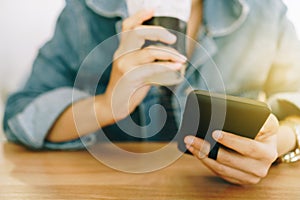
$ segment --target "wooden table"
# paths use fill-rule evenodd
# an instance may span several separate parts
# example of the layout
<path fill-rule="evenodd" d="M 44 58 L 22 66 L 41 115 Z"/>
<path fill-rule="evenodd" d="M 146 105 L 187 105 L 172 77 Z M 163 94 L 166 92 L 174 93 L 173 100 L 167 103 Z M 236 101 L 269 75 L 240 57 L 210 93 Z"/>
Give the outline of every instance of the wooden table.
<path fill-rule="evenodd" d="M 53 151 L 35 152 L 13 144 L 5 143 L 0 143 L 0 200 L 13 199 L 31 200 L 38 199 L 40 200 L 47 199 L 119 199 L 191 199 L 253 199 L 257 200 L 268 199 L 289 200 L 300 199 L 300 163 L 292 164 L 281 164 L 272 168 L 267 178 L 257 185 L 253 186 L 238 186 L 229 184 L 216 177 L 197 160 L 189 155 L 183 155 L 172 164 L 160 170 L 152 172 L 139 174 L 124 173 L 110 168 L 102 164 L 87 151 L 64 152 L 60 151 Z M 146 151 L 150 151 L 154 149 L 158 149 L 165 144 L 157 143 L 126 143 L 118 145 L 127 150 Z M 176 151 L 175 143 L 172 150 Z"/>

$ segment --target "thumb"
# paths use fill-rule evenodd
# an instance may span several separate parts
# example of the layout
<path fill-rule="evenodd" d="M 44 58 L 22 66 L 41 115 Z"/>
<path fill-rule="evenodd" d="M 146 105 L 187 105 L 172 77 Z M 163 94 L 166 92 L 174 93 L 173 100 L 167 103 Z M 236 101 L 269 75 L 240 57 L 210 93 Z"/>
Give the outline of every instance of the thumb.
<path fill-rule="evenodd" d="M 256 135 L 256 139 L 261 140 L 265 139 L 266 138 L 271 136 L 272 135 L 276 134 L 277 131 L 279 127 L 279 123 L 278 120 L 274 114 L 270 114 L 263 126 L 260 130 L 257 136 Z"/>
<path fill-rule="evenodd" d="M 154 10 L 152 9 L 144 9 L 142 10 L 141 10 L 129 17 L 124 20 L 122 26 L 122 31 L 128 31 L 133 29 L 139 25 L 141 25 L 143 22 L 152 18 L 154 14 Z"/>

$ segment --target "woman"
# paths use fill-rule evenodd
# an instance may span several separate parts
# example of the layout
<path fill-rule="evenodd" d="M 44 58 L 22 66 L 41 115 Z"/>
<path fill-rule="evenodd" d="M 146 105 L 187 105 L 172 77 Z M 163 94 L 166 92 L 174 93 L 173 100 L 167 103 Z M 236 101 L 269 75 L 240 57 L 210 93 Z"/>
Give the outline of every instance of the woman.
<path fill-rule="evenodd" d="M 24 88 L 9 98 L 6 109 L 4 127 L 7 137 L 10 141 L 17 142 L 34 149 L 48 148 L 53 149 L 75 149 L 94 144 L 97 140 L 95 132 L 101 128 L 111 140 L 142 140 L 142 137 L 132 137 L 122 131 L 115 123 L 128 123 L 128 114 L 138 125 L 146 125 L 149 121 L 147 113 L 150 107 L 160 101 L 162 95 L 157 87 L 144 84 L 146 79 L 157 73 L 180 70 L 187 59 L 174 50 L 165 47 L 155 48 L 142 48 L 145 40 L 157 40 L 169 44 L 176 42 L 176 37 L 161 27 L 142 25 L 144 21 L 152 18 L 154 10 L 143 10 L 128 18 L 125 1 L 115 0 L 66 1 L 68 2 L 58 21 L 54 37 L 41 49 L 33 67 L 32 73 Z M 206 74 L 206 81 L 213 85 L 216 76 L 211 71 L 211 64 L 208 60 L 210 56 L 218 67 L 228 94 L 257 99 L 262 90 L 274 112 L 269 118 L 255 140 L 245 138 L 219 131 L 213 133 L 215 140 L 232 150 L 220 148 L 217 159 L 207 158 L 209 145 L 201 139 L 191 136 L 185 138 L 188 149 L 202 162 L 220 177 L 234 184 L 255 184 L 265 177 L 272 163 L 278 158 L 290 151 L 294 151 L 298 144 L 296 138 L 296 125 L 300 123 L 299 116 L 300 80 L 297 76 L 300 71 L 299 41 L 291 24 L 286 18 L 286 9 L 281 1 L 208 0 L 210 1 L 193 0 L 192 10 L 187 32 L 188 36 L 197 41 L 206 49 L 205 53 L 196 45 L 189 45 L 187 52 L 188 59 L 193 63 L 200 73 Z M 122 32 L 119 42 L 113 42 L 106 48 L 100 49 L 96 57 L 92 57 L 87 64 L 92 67 L 84 73 L 86 80 L 94 80 L 94 71 L 103 70 L 103 75 L 97 87 L 95 96 L 86 92 L 81 84 L 90 87 L 89 82 L 81 83 L 76 77 L 82 63 L 91 50 L 115 34 Z M 171 140 L 176 129 L 175 120 L 180 121 L 178 108 L 173 107 L 170 121 L 160 133 L 147 138 L 150 140 Z M 189 68 L 186 77 L 192 88 L 199 89 L 206 89 L 197 71 Z M 184 83 L 177 86 L 174 91 L 178 101 L 182 101 L 189 87 Z M 164 60 L 163 67 L 157 65 L 156 60 Z M 113 63 L 105 72 L 107 60 Z M 143 67 L 151 66 L 151 70 L 138 70 Z M 81 115 L 73 115 L 72 108 Z M 168 135 L 169 126 L 174 128 Z M 131 47 L 133 40 L 137 46 Z M 173 95 L 173 105 L 177 105 Z M 131 132 L 143 132 L 139 129 Z M 137 50 L 127 52 L 133 48 Z"/>

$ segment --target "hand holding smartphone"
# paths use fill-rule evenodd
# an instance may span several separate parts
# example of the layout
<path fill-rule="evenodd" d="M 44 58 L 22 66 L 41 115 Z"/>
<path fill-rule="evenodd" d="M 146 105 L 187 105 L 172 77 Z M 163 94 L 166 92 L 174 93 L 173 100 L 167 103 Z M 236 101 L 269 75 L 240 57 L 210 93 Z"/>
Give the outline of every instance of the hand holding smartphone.
<path fill-rule="evenodd" d="M 210 143 L 211 147 L 218 145 L 212 137 L 212 132 L 215 130 L 221 130 L 249 138 L 254 139 L 265 122 L 271 113 L 271 111 L 266 103 L 250 99 L 222 94 L 210 93 L 208 91 L 196 90 L 189 94 L 187 100 L 182 122 L 178 134 L 178 147 L 182 152 L 191 153 L 185 148 L 184 137 L 193 134 L 197 137 L 204 139 Z"/>

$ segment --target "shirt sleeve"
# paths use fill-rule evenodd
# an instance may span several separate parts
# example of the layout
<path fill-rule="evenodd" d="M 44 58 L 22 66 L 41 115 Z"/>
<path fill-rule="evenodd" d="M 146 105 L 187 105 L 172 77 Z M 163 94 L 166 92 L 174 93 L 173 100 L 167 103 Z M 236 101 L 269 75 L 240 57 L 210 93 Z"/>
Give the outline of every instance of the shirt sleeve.
<path fill-rule="evenodd" d="M 300 49 L 300 42 L 297 35 L 294 27 L 292 23 L 287 19 L 286 14 L 286 7 L 283 7 L 282 13 L 282 17 L 281 21 L 279 25 L 279 31 L 277 49 L 277 54 L 274 58 L 274 61 L 265 85 L 264 89 L 266 93 L 268 98 L 268 102 L 274 114 L 281 120 L 290 115 L 300 115 Z"/>
<path fill-rule="evenodd" d="M 74 102 L 81 100 L 90 96 L 89 94 L 82 91 L 78 88 L 73 88 L 75 77 L 76 79 L 76 70 L 80 64 L 79 47 L 80 35 L 80 22 L 82 18 L 79 12 L 81 6 L 79 1 L 67 1 L 67 4 L 57 21 L 55 32 L 53 38 L 40 49 L 37 57 L 33 65 L 32 72 L 24 88 L 9 97 L 6 106 L 3 124 L 6 135 L 9 141 L 20 143 L 30 148 L 35 149 L 49 148 L 52 149 L 77 149 L 84 148 L 81 139 L 63 143 L 52 143 L 44 141 L 47 134 L 57 119 L 64 110 Z M 87 144 L 91 144 L 96 140 L 92 134 L 81 138 Z"/>

